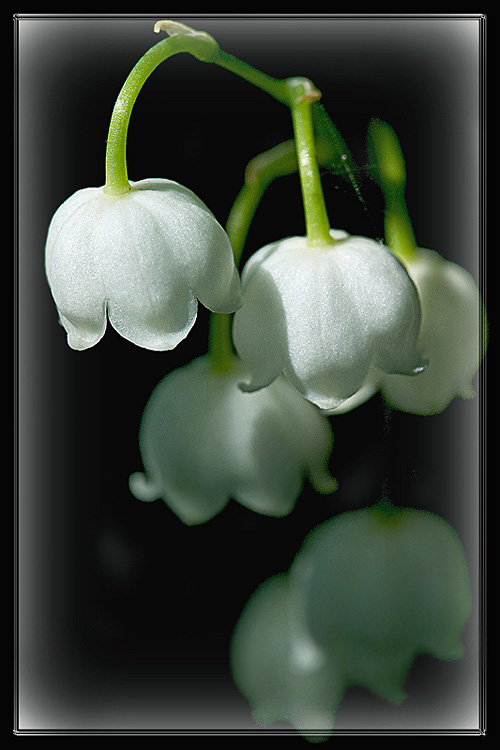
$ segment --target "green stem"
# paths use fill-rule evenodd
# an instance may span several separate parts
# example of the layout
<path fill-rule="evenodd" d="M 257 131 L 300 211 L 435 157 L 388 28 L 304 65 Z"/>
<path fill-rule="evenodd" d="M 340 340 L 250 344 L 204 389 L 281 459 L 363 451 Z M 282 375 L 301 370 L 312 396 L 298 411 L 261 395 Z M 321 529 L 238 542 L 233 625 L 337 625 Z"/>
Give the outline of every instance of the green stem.
<path fill-rule="evenodd" d="M 315 154 L 311 104 L 320 98 L 320 93 L 307 79 L 297 78 L 278 80 L 261 72 L 235 57 L 221 50 L 216 41 L 209 34 L 194 30 L 182 24 L 170 21 L 159 21 L 155 26 L 155 31 L 165 30 L 169 37 L 147 51 L 132 70 L 120 92 L 113 110 L 109 129 L 106 153 L 106 177 L 104 191 L 112 195 L 121 195 L 132 189 L 128 180 L 126 157 L 126 145 L 128 128 L 133 106 L 144 83 L 158 65 L 174 54 L 186 52 L 205 62 L 216 64 L 232 72 L 258 87 L 291 109 L 298 154 L 299 168 L 306 218 L 308 243 L 314 245 L 334 242 L 329 235 L 329 227 Z"/>
<path fill-rule="evenodd" d="M 295 172 L 297 168 L 296 150 L 294 140 L 290 140 L 252 159 L 245 170 L 245 182 L 230 211 L 225 228 L 231 243 L 236 265 L 240 264 L 242 253 L 253 217 L 264 192 L 270 182 L 278 176 Z M 232 345 L 231 332 L 232 315 L 212 313 L 210 317 L 209 338 L 209 357 L 213 368 L 218 372 L 225 372 L 230 369 L 234 354 Z"/>
<path fill-rule="evenodd" d="M 145 82 L 154 70 L 164 61 L 175 54 L 183 52 L 189 53 L 201 61 L 214 63 L 233 72 L 266 92 L 282 103 L 288 103 L 288 91 L 286 82 L 274 79 L 221 50 L 215 40 L 209 34 L 191 29 L 185 25 L 170 21 L 160 21 L 155 26 L 155 32 L 165 30 L 169 36 L 146 52 L 134 67 L 127 78 L 118 96 L 112 114 L 109 128 L 106 155 L 106 177 L 104 191 L 112 195 L 121 195 L 132 189 L 128 180 L 126 157 L 126 145 L 129 122 L 134 104 Z"/>
<path fill-rule="evenodd" d="M 376 169 L 376 176 L 384 194 L 385 204 L 384 223 L 385 243 L 404 264 L 410 261 L 418 248 L 406 205 L 405 196 L 406 172 L 404 160 L 398 139 L 393 129 L 386 123 L 376 119 L 371 121 L 369 129 L 369 145 L 375 161 Z"/>
<path fill-rule="evenodd" d="M 307 244 L 311 246 L 320 246 L 331 245 L 335 243 L 330 234 L 330 224 L 325 205 L 316 153 L 312 109 L 312 104 L 318 101 L 321 95 L 307 79 L 287 79 L 291 96 L 290 104 L 293 122 L 306 224 Z"/>
<path fill-rule="evenodd" d="M 313 246 L 333 244 L 321 184 L 316 154 L 311 106 L 322 96 L 307 78 L 277 80 L 259 71 L 230 54 L 224 52 L 210 35 L 172 21 L 158 21 L 154 31 L 164 30 L 170 36 L 146 52 L 130 73 L 121 90 L 114 107 L 110 123 L 106 153 L 106 176 L 104 192 L 116 196 L 126 194 L 132 188 L 127 178 L 126 145 L 129 122 L 135 101 L 146 80 L 161 62 L 180 52 L 187 52 L 202 61 L 219 65 L 248 81 L 291 109 L 295 142 L 304 206 L 308 244 Z M 228 220 L 227 230 L 238 264 L 252 217 L 267 185 L 279 172 L 276 159 L 284 155 L 274 153 L 261 169 L 253 170 L 259 179 L 247 180 Z M 230 331 L 231 315 L 214 314 L 211 319 L 209 350 L 214 367 L 222 372 L 228 369 L 233 356 Z M 297 165 L 294 160 L 292 170 L 288 165 L 287 170 L 294 171 Z M 290 153 L 286 157 L 290 165 Z M 290 141 L 287 148 L 290 152 Z"/>
<path fill-rule="evenodd" d="M 386 204 L 385 208 L 384 225 L 385 243 L 396 256 L 404 263 L 410 261 L 417 249 L 417 245 L 410 218 L 407 209 L 404 194 L 404 189 L 385 190 L 385 200 Z"/>
<path fill-rule="evenodd" d="M 275 178 L 295 173 L 298 169 L 297 152 L 295 140 L 291 139 L 253 158 L 246 167 L 244 184 L 237 197 L 230 211 L 225 228 L 231 242 L 236 265 L 239 266 L 249 229 L 256 210 L 267 187 Z M 214 369 L 219 372 L 225 372 L 230 368 L 234 355 L 231 336 L 231 315 L 212 313 L 210 317 L 209 344 L 209 358 Z M 318 138 L 316 145 L 316 151 L 319 163 L 325 165 L 330 165 L 338 154 L 338 145 L 329 138 Z"/>

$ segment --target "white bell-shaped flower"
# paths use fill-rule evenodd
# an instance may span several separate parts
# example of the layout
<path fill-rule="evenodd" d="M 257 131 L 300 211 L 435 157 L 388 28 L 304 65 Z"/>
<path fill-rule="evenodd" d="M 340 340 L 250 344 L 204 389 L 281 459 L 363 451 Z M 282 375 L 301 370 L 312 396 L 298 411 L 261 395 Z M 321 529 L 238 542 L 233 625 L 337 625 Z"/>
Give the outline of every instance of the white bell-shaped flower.
<path fill-rule="evenodd" d="M 422 310 L 422 320 L 418 346 L 430 363 L 424 372 L 417 378 L 378 373 L 379 385 L 385 398 L 393 408 L 416 414 L 427 415 L 443 411 L 455 397 L 472 398 L 475 394 L 471 380 L 479 368 L 486 346 L 486 316 L 479 289 L 470 273 L 459 265 L 446 260 L 437 252 L 426 249 L 417 249 L 406 262 L 407 268 L 419 292 Z"/>
<path fill-rule="evenodd" d="M 119 195 L 108 194 L 103 188 L 86 188 L 75 193 L 56 211 L 49 228 L 46 246 L 46 273 L 62 324 L 67 332 L 69 347 L 82 350 L 97 344 L 104 334 L 108 316 L 112 326 L 125 338 L 137 345 L 152 350 L 171 350 L 186 336 L 196 320 L 198 299 L 213 312 L 232 313 L 241 303 L 240 282 L 228 237 L 211 212 L 193 192 L 173 181 L 162 179 L 147 179 L 131 183 L 131 190 Z"/>
<path fill-rule="evenodd" d="M 130 480 L 131 492 L 141 500 L 163 499 L 185 524 L 202 524 L 220 512 L 231 498 L 259 513 L 271 516 L 284 516 L 290 513 L 302 488 L 304 477 L 308 475 L 317 491 L 332 492 L 337 485 L 326 469 L 332 445 L 330 422 L 282 378 L 266 389 L 254 394 L 243 393 L 237 385 L 248 373 L 235 356 L 230 368 L 222 373 L 214 369 L 208 357 L 203 356 L 167 375 L 154 390 L 146 406 L 141 423 L 139 443 L 146 474 L 133 474 Z"/>
<path fill-rule="evenodd" d="M 327 652 L 314 643 L 305 629 L 301 628 L 301 615 L 297 608 L 296 597 L 286 575 L 277 575 L 269 579 L 257 589 L 245 606 L 233 633 L 230 652 L 231 670 L 235 684 L 251 705 L 253 719 L 264 727 L 276 721 L 286 721 L 307 739 L 313 741 L 325 740 L 331 734 L 335 720 L 335 711 L 342 697 L 345 688 Z"/>
<path fill-rule="evenodd" d="M 452 528 L 442 519 L 428 512 L 393 507 L 385 502 L 373 508 L 345 513 L 321 525 L 311 532 L 286 574 L 274 576 L 261 585 L 246 604 L 234 630 L 230 650 L 232 675 L 236 685 L 249 702 L 256 722 L 263 725 L 285 720 L 312 742 L 326 739 L 333 730 L 336 711 L 346 690 L 353 685 L 363 686 L 384 699 L 397 703 L 404 699 L 404 683 L 416 655 L 427 652 L 441 659 L 459 658 L 462 654 L 461 633 L 470 611 L 470 591 L 467 567 L 461 544 Z"/>
<path fill-rule="evenodd" d="M 420 303 L 415 287 L 404 267 L 384 245 L 369 238 L 352 236 L 341 230 L 332 230 L 331 235 L 336 241 L 334 245 L 308 246 L 305 237 L 292 237 L 267 245 L 254 254 L 245 265 L 242 275 L 243 306 L 234 315 L 233 338 L 237 352 L 250 371 L 250 380 L 241 387 L 253 391 L 269 385 L 282 373 L 308 399 L 326 411 L 335 408 L 364 388 L 371 365 L 389 373 L 418 374 L 425 366 L 416 346 L 420 323 Z"/>
<path fill-rule="evenodd" d="M 387 700 L 398 702 L 405 698 L 404 683 L 415 657 L 422 652 L 444 660 L 460 658 L 463 653 L 461 634 L 470 612 L 471 602 L 468 569 L 462 546 L 454 530 L 440 517 L 425 511 L 392 507 L 385 502 L 371 508 L 347 512 L 313 529 L 293 563 L 289 573 L 291 583 L 300 593 L 305 624 L 314 642 L 333 656 L 338 673 L 349 684 L 362 685 Z"/>

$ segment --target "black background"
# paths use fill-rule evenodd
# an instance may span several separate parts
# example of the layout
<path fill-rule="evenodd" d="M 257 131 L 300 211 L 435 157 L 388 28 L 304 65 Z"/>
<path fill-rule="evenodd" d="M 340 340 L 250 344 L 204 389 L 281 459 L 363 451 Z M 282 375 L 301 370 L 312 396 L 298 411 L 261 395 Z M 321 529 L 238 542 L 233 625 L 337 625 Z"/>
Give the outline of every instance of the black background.
<path fill-rule="evenodd" d="M 397 708 L 360 689 L 349 689 L 337 712 L 336 730 L 417 729 L 478 729 L 479 715 L 480 506 L 482 379 L 475 382 L 479 395 L 474 401 L 455 400 L 443 414 L 426 418 L 386 411 L 378 395 L 354 412 L 332 419 L 335 441 L 330 467 L 340 487 L 332 496 L 316 496 L 306 484 L 294 512 L 285 519 L 264 518 L 232 502 L 218 517 L 200 527 L 185 527 L 164 503 L 142 504 L 128 492 L 128 475 L 142 468 L 137 437 L 142 410 L 154 386 L 167 372 L 206 352 L 208 314 L 200 305 L 196 327 L 174 352 L 158 353 L 138 349 L 109 328 L 99 345 L 82 353 L 69 350 L 44 276 L 44 246 L 49 219 L 62 202 L 81 187 L 103 185 L 107 130 L 114 101 L 127 75 L 142 54 L 159 40 L 152 27 L 159 17 L 23 16 L 15 19 L 17 59 L 17 285 L 18 605 L 17 730 L 27 731 L 148 730 L 255 730 L 247 703 L 232 684 L 227 649 L 234 625 L 248 597 L 263 580 L 288 568 L 309 530 L 339 512 L 373 504 L 386 492 L 394 504 L 431 510 L 446 519 L 460 535 L 470 564 L 474 610 L 464 634 L 465 659 L 444 664 L 424 656 L 417 659 L 407 684 L 409 699 Z M 477 17 L 307 17 L 183 16 L 176 19 L 213 34 L 222 48 L 274 77 L 307 76 L 322 90 L 322 102 L 343 135 L 361 170 L 357 175 L 364 204 L 344 179 L 325 172 L 323 186 L 332 226 L 376 238 L 383 235 L 383 201 L 367 172 L 366 133 L 370 117 L 382 118 L 396 129 L 406 158 L 408 206 L 418 242 L 465 266 L 481 284 L 481 20 Z M 254 156 L 292 136 L 289 110 L 231 73 L 182 54 L 159 66 L 145 85 L 133 110 L 128 139 L 129 178 L 169 177 L 193 189 L 223 224 L 242 183 L 245 165 Z M 244 257 L 274 239 L 305 232 L 298 176 L 280 178 L 268 188 L 251 227 Z"/>

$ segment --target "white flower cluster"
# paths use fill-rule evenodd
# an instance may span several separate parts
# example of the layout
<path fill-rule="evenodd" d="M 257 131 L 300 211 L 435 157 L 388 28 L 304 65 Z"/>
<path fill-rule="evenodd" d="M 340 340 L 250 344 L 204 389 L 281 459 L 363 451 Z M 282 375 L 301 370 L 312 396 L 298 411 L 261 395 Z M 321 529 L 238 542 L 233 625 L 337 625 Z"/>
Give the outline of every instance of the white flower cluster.
<path fill-rule="evenodd" d="M 132 492 L 143 500 L 160 497 L 187 523 L 204 523 L 220 511 L 230 497 L 268 516 L 289 514 L 300 491 L 302 477 L 309 474 L 316 488 L 331 491 L 335 482 L 325 480 L 318 467 L 325 466 L 332 441 L 325 415 L 347 412 L 380 390 L 395 408 L 425 414 L 443 410 L 456 395 L 471 396 L 471 381 L 485 350 L 479 339 L 481 316 L 479 291 L 469 273 L 428 250 L 421 250 L 407 268 L 380 242 L 332 229 L 334 244 L 309 248 L 305 237 L 291 237 L 268 245 L 251 256 L 239 278 L 227 235 L 205 204 L 189 190 L 170 180 L 150 179 L 131 184 L 131 191 L 119 196 L 108 195 L 101 187 L 79 190 L 59 208 L 50 224 L 46 249 L 46 272 L 71 348 L 83 350 L 98 343 L 106 330 L 106 315 L 116 330 L 133 343 L 154 350 L 172 350 L 188 333 L 196 319 L 198 299 L 212 311 L 234 313 L 233 340 L 238 355 L 225 375 L 215 372 L 203 358 L 184 370 L 167 376 L 148 403 L 141 429 L 141 449 L 148 476 L 135 475 L 131 480 Z"/>
<path fill-rule="evenodd" d="M 144 470 L 130 475 L 130 491 L 142 501 L 162 500 L 185 525 L 204 524 L 222 512 L 231 499 L 264 516 L 282 517 L 291 513 L 307 478 L 317 492 L 332 493 L 338 485 L 328 470 L 333 438 L 329 417 L 350 411 L 380 391 L 392 408 L 420 415 L 439 413 L 456 397 L 473 397 L 472 380 L 484 355 L 486 318 L 479 291 L 470 273 L 431 250 L 418 249 L 404 263 L 383 243 L 324 226 L 321 240 L 294 236 L 272 242 L 254 253 L 239 274 L 228 235 L 204 203 L 192 191 L 168 179 L 145 179 L 113 192 L 104 187 L 79 190 L 55 212 L 46 241 L 46 274 L 70 348 L 83 351 L 102 340 L 108 321 L 127 341 L 153 351 L 171 350 L 185 338 L 195 323 L 199 301 L 214 313 L 234 314 L 231 343 L 235 349 L 219 367 L 209 353 L 170 373 L 156 386 L 143 412 L 139 441 Z M 272 577 L 252 596 L 235 630 L 230 654 L 234 678 L 261 725 L 284 719 L 309 738 L 329 736 L 334 725 L 336 709 L 348 685 L 361 685 L 393 703 L 403 699 L 405 679 L 417 653 L 428 653 L 445 660 L 461 656 L 460 636 L 471 606 L 465 555 L 455 534 L 443 520 L 427 512 L 396 508 L 383 504 L 338 516 L 312 532 L 286 575 Z M 188 35 L 193 31 L 174 24 L 171 35 Z M 318 94 L 310 89 L 300 100 Z"/>

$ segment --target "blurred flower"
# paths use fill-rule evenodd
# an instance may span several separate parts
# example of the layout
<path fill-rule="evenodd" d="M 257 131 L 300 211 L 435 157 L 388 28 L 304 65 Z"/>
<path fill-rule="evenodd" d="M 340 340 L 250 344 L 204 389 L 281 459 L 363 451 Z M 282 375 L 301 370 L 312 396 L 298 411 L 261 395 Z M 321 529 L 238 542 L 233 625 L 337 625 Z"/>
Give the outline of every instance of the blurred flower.
<path fill-rule="evenodd" d="M 220 512 L 231 498 L 256 512 L 271 516 L 284 516 L 292 511 L 307 474 L 317 491 L 332 492 L 337 483 L 326 471 L 333 438 L 328 420 L 281 377 L 268 388 L 253 394 L 243 393 L 237 385 L 247 372 L 235 356 L 229 371 L 218 372 L 212 366 L 208 357 L 201 357 L 167 375 L 155 389 L 144 411 L 140 431 L 140 448 L 146 472 L 132 475 L 130 482 L 131 492 L 141 500 L 163 499 L 186 525 L 204 523 Z"/>
<path fill-rule="evenodd" d="M 389 701 L 400 702 L 404 697 L 404 682 L 417 653 L 428 653 L 439 659 L 458 659 L 463 653 L 461 634 L 470 612 L 470 585 L 465 555 L 456 533 L 443 519 L 429 512 L 395 507 L 384 502 L 371 508 L 343 513 L 311 531 L 290 569 L 290 579 L 301 595 L 305 623 L 313 641 L 321 648 L 333 655 L 339 672 L 347 684 L 362 685 Z"/>
<path fill-rule="evenodd" d="M 379 384 L 385 398 L 394 408 L 412 413 L 425 415 L 442 412 L 455 397 L 472 398 L 475 394 L 471 381 L 479 367 L 486 348 L 486 316 L 479 290 L 472 276 L 458 264 L 446 260 L 436 252 L 428 249 L 418 249 L 406 263 L 408 271 L 419 292 L 422 309 L 422 322 L 418 345 L 429 361 L 428 368 L 417 378 L 409 378 L 404 376 L 379 374 Z"/>
<path fill-rule="evenodd" d="M 249 702 L 256 722 L 267 725 L 275 721 L 287 721 L 310 741 L 326 739 L 333 730 L 336 711 L 346 690 L 353 685 L 363 686 L 384 699 L 397 703 L 404 699 L 404 682 L 416 655 L 427 652 L 440 659 L 456 659 L 462 655 L 461 633 L 470 611 L 470 593 L 467 566 L 461 544 L 452 528 L 442 519 L 428 512 L 394 507 L 385 502 L 371 508 L 345 513 L 326 522 L 312 531 L 286 574 L 272 577 L 259 587 L 247 603 L 234 629 L 230 652 L 232 674 L 236 685 Z"/>
<path fill-rule="evenodd" d="M 307 247 L 306 238 L 292 237 L 265 246 L 250 258 L 242 272 L 243 305 L 234 315 L 233 338 L 237 352 L 250 371 L 250 381 L 240 386 L 249 392 L 268 386 L 282 373 L 308 399 L 324 410 L 334 409 L 366 386 L 366 378 L 372 365 L 388 373 L 418 374 L 425 366 L 416 348 L 420 319 L 420 305 L 416 289 L 404 267 L 384 245 L 368 238 L 351 236 L 341 230 L 332 230 L 331 234 L 337 243 L 323 247 Z"/>
<path fill-rule="evenodd" d="M 115 329 L 125 338 L 137 345 L 152 350 L 170 350 L 186 337 L 196 318 L 198 299 L 212 311 L 231 313 L 241 304 L 240 284 L 228 236 L 207 207 L 188 189 L 172 181 L 163 179 L 146 179 L 131 184 L 132 190 L 120 195 L 110 195 L 101 188 L 86 188 L 75 193 L 59 207 L 51 221 L 46 244 L 46 273 L 62 324 L 67 332 L 69 347 L 82 350 L 96 344 L 105 333 L 107 316 Z"/>
<path fill-rule="evenodd" d="M 286 575 L 271 577 L 254 593 L 246 605 L 237 623 L 232 637 L 230 653 L 231 671 L 235 684 L 251 705 L 253 718 L 258 724 L 266 726 L 275 721 L 286 721 L 309 740 L 324 740 L 331 734 L 335 719 L 335 711 L 342 697 L 345 688 L 329 658 L 328 653 L 315 644 L 301 625 L 293 590 Z"/>

